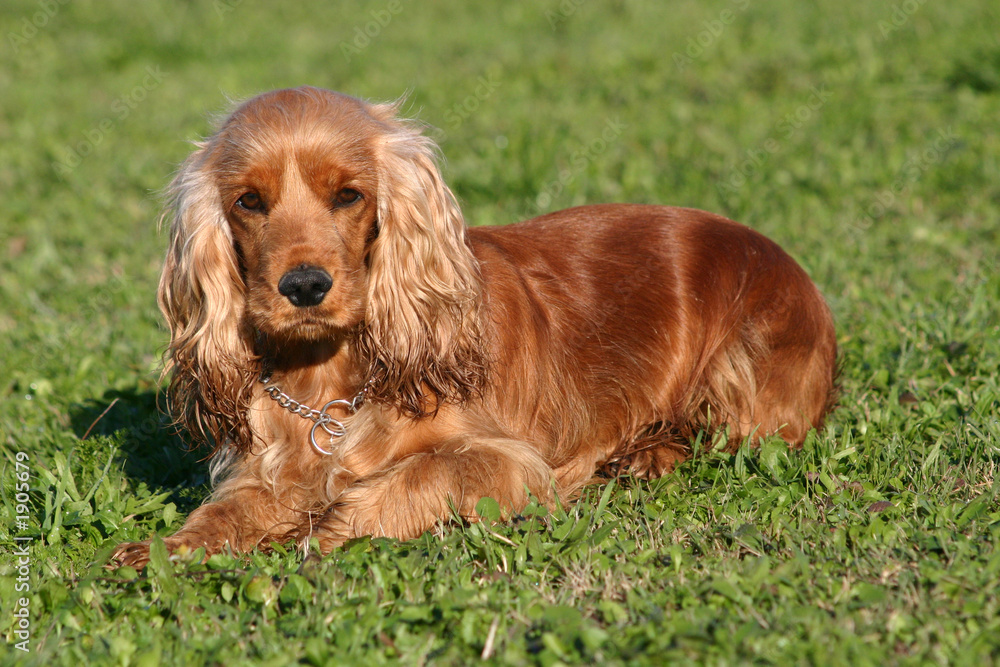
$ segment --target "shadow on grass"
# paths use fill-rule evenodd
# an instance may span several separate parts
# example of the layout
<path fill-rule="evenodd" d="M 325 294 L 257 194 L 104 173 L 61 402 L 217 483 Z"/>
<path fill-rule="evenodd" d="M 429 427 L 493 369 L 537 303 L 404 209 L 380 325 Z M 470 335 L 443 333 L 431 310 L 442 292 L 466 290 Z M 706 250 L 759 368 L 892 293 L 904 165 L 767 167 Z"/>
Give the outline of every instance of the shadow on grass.
<path fill-rule="evenodd" d="M 115 462 L 135 484 L 143 482 L 155 493 L 171 492 L 170 501 L 175 503 L 180 511 L 187 512 L 197 507 L 209 493 L 208 448 L 191 449 L 158 405 L 162 405 L 162 396 L 155 391 L 136 389 L 107 391 L 100 399 L 91 399 L 70 409 L 70 417 L 73 431 L 79 438 L 89 441 L 100 435 L 112 439 L 119 444 Z"/>

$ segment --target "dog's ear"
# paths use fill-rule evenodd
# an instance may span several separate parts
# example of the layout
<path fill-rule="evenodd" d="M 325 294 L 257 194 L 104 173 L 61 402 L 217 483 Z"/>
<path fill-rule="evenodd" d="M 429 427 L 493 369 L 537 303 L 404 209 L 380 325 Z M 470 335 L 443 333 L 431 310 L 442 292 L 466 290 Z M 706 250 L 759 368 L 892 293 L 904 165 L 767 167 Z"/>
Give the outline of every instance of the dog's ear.
<path fill-rule="evenodd" d="M 482 286 L 478 264 L 467 243 L 463 217 L 451 190 L 444 184 L 436 162 L 436 145 L 416 127 L 393 118 L 395 105 L 373 107 L 373 115 L 382 121 L 383 133 L 378 144 L 378 211 L 380 232 L 371 249 L 367 311 L 360 343 L 375 382 L 372 392 L 375 398 L 397 405 L 409 413 L 420 414 L 436 408 L 440 401 L 466 400 L 483 385 L 484 359 L 479 317 Z"/>
<path fill-rule="evenodd" d="M 169 188 L 170 204 L 163 217 L 170 220 L 169 244 L 159 285 L 158 302 L 169 326 L 171 339 L 165 355 L 164 374 L 171 375 L 168 397 L 171 414 L 197 440 L 214 444 L 216 449 L 228 443 L 246 451 L 252 443 L 248 412 L 254 378 L 252 340 L 243 323 L 245 292 L 230 228 L 224 214 L 219 191 L 208 165 L 209 147 L 203 144 L 186 161 Z"/>

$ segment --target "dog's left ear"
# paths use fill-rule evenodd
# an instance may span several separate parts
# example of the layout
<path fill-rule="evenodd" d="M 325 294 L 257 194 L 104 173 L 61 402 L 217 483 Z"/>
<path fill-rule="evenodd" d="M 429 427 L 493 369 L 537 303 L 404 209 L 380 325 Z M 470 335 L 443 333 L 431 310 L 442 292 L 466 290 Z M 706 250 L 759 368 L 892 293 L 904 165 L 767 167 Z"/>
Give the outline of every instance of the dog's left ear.
<path fill-rule="evenodd" d="M 373 115 L 383 120 L 381 142 L 377 150 L 379 184 L 377 196 L 380 231 L 371 248 L 367 310 L 360 345 L 370 365 L 369 371 L 376 379 L 372 397 L 395 404 L 412 415 L 433 411 L 441 401 L 463 401 L 479 390 L 483 382 L 484 358 L 479 315 L 482 287 L 478 264 L 467 243 L 465 224 L 454 195 L 444 183 L 435 160 L 436 144 L 417 129 L 393 118 L 395 105 L 372 107 Z"/>

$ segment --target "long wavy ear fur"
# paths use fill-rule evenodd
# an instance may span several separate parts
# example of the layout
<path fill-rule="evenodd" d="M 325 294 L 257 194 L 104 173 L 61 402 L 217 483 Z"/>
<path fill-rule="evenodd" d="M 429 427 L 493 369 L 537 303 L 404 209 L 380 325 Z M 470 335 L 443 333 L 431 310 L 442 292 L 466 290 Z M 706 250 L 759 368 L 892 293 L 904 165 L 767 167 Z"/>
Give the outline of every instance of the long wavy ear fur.
<path fill-rule="evenodd" d="M 170 206 L 164 216 L 171 219 L 170 240 L 158 291 L 158 302 L 170 328 L 171 342 L 165 355 L 164 374 L 170 374 L 168 404 L 174 420 L 187 428 L 195 440 L 213 444 L 216 450 L 228 443 L 245 452 L 253 444 L 248 413 L 254 377 L 254 357 L 251 339 L 242 322 L 245 292 L 230 230 L 222 209 L 218 190 L 208 169 L 208 148 L 203 144 L 184 164 L 169 188 Z"/>
<path fill-rule="evenodd" d="M 394 118 L 397 105 L 372 106 L 372 113 L 385 124 L 378 151 L 379 186 L 377 195 L 380 234 L 371 248 L 367 314 L 360 338 L 361 352 L 370 364 L 369 372 L 376 382 L 370 391 L 374 398 L 394 404 L 412 415 L 433 411 L 441 401 L 464 401 L 480 390 L 484 380 L 485 365 L 479 315 L 482 286 L 477 263 L 467 243 L 463 217 L 451 190 L 444 184 L 435 160 L 436 144 L 413 126 Z"/>

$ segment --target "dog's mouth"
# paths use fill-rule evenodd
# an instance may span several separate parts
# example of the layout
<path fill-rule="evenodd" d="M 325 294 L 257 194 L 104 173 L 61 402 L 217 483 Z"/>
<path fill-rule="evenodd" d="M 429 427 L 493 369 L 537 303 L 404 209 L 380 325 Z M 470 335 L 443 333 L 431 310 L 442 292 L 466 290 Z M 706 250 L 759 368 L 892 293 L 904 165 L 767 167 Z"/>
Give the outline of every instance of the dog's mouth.
<path fill-rule="evenodd" d="M 331 312 L 327 309 L 313 308 L 297 308 L 291 311 L 283 309 L 281 313 L 263 313 L 257 312 L 251 313 L 251 320 L 256 330 L 274 340 L 289 344 L 309 343 L 341 339 L 356 327 L 358 319 L 345 312 Z"/>
<path fill-rule="evenodd" d="M 262 329 L 271 336 L 291 342 L 303 341 L 304 342 L 328 339 L 337 337 L 343 333 L 345 327 L 338 325 L 336 321 L 325 317 L 304 315 L 290 318 L 276 325 L 272 320 Z"/>
<path fill-rule="evenodd" d="M 293 334 L 305 339 L 325 338 L 339 333 L 343 331 L 343 327 L 339 326 L 334 322 L 326 319 L 307 317 L 292 325 L 289 329 Z"/>

